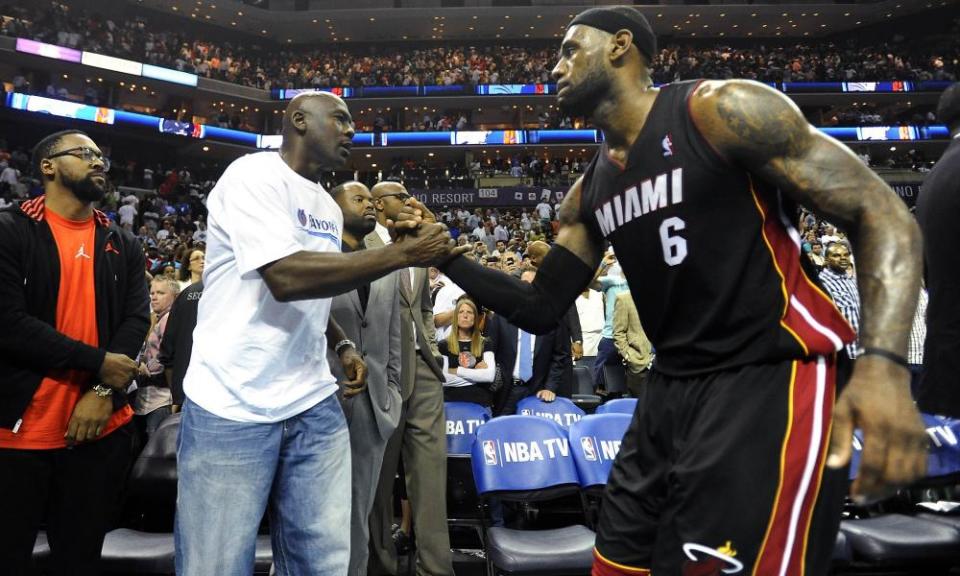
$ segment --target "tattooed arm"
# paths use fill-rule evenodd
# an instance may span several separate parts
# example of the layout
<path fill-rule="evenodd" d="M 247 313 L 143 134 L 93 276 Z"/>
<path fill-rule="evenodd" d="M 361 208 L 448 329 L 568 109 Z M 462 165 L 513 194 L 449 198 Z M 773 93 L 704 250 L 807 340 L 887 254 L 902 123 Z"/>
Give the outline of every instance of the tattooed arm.
<path fill-rule="evenodd" d="M 846 147 L 812 127 L 789 98 L 759 83 L 738 80 L 703 83 L 691 97 L 691 115 L 708 141 L 730 162 L 741 166 L 847 231 L 856 250 L 859 289 L 862 301 L 860 341 L 864 347 L 883 349 L 905 358 L 908 338 L 918 296 L 921 260 L 920 230 L 893 191 Z M 866 435 L 859 478 L 853 487 L 855 494 L 875 495 L 890 487 L 908 483 L 925 472 L 924 430 L 909 393 L 909 374 L 907 369 L 881 356 L 866 355 L 857 360 L 852 378 L 835 406 L 830 466 L 843 466 L 849 459 L 853 426 L 860 426 Z"/>

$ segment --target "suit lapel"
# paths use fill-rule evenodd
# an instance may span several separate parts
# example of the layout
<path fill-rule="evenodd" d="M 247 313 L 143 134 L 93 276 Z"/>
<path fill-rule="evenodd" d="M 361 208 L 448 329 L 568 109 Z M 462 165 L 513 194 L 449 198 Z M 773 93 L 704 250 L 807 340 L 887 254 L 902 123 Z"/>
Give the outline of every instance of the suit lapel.
<path fill-rule="evenodd" d="M 410 272 L 409 268 L 402 268 L 399 270 L 400 282 L 401 286 L 400 289 L 401 295 L 405 300 L 407 305 L 412 307 L 414 299 L 414 294 L 411 287 Z"/>
<path fill-rule="evenodd" d="M 356 289 L 348 292 L 348 297 L 356 312 L 358 316 L 363 317 L 364 315 L 363 311 L 359 297 L 359 293 Z"/>

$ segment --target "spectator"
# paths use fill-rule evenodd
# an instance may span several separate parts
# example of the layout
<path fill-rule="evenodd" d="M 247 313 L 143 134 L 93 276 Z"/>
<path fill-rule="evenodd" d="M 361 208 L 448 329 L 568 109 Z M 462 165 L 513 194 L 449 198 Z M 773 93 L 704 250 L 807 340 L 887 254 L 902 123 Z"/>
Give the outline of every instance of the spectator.
<path fill-rule="evenodd" d="M 366 574 L 369 551 L 369 517 L 373 507 L 385 449 L 399 422 L 402 406 L 400 391 L 401 369 L 400 284 L 399 272 L 393 272 L 348 292 L 335 296 L 331 304 L 331 317 L 342 329 L 345 337 L 356 342 L 367 366 L 367 388 L 361 389 L 341 385 L 342 404 L 348 424 L 351 455 L 351 502 L 349 575 Z M 332 189 L 331 195 L 343 211 L 343 234 L 341 247 L 344 252 L 361 252 L 373 244 L 363 239 L 372 233 L 377 223 L 373 197 L 367 187 L 351 180 Z M 351 379 L 338 368 L 334 358 L 328 354 L 332 371 L 338 382 L 347 382 Z"/>
<path fill-rule="evenodd" d="M 841 242 L 833 242 L 827 246 L 825 261 L 825 266 L 821 271 L 819 277 L 827 292 L 845 319 L 849 322 L 855 333 L 859 335 L 860 317 L 860 299 L 855 275 L 850 263 L 850 251 L 846 244 Z M 846 345 L 846 350 L 851 360 L 857 358 L 858 340 Z"/>
<path fill-rule="evenodd" d="M 439 342 L 439 352 L 443 359 L 443 368 L 445 376 L 444 389 L 444 401 L 472 402 L 489 407 L 493 406 L 494 381 L 496 372 L 495 357 L 491 344 L 483 336 L 480 324 L 483 317 L 475 302 L 468 297 L 462 297 L 457 301 L 454 313 L 456 326 L 449 333 L 447 338 Z"/>
<path fill-rule="evenodd" d="M 205 252 L 201 249 L 194 249 L 185 251 L 181 261 L 177 279 L 180 290 L 184 290 L 190 285 L 201 281 L 205 263 Z"/>
<path fill-rule="evenodd" d="M 647 377 L 647 373 L 653 362 L 653 353 L 652 346 L 644 333 L 630 290 L 617 295 L 614 310 L 613 332 L 616 348 L 623 360 L 626 372 L 626 384 L 631 396 L 639 398 L 642 387 Z"/>
<path fill-rule="evenodd" d="M 426 573 L 439 576 L 454 576 L 444 500 L 436 495 L 446 493 L 446 445 L 443 415 L 443 371 L 437 360 L 438 352 L 426 270 L 419 268 L 402 268 L 400 282 L 402 378 L 401 395 L 403 402 L 401 421 L 386 450 L 379 480 L 378 494 L 370 520 L 371 557 L 368 574 L 396 573 L 397 562 L 391 527 L 393 520 L 393 487 L 402 452 L 404 480 L 412 515 L 402 522 L 399 537 L 409 539 L 411 521 L 417 527 L 416 540 L 417 544 L 416 563 Z M 395 221 L 410 195 L 401 184 L 387 181 L 372 187 L 379 224 L 370 239 L 378 245 L 394 245 L 385 224 L 387 219 Z"/>
<path fill-rule="evenodd" d="M 360 354 L 329 319 L 330 296 L 347 291 L 409 263 L 427 265 L 449 252 L 449 237 L 439 225 L 429 225 L 371 257 L 364 253 L 340 254 L 342 211 L 318 183 L 323 169 L 343 166 L 354 131 L 350 112 L 339 97 L 318 91 L 293 99 L 285 109 L 282 151 L 245 155 L 231 164 L 209 197 L 209 251 L 216 268 L 206 275 L 194 338 L 193 356 L 184 383 L 185 400 L 178 449 L 178 495 L 175 532 L 178 570 L 185 574 L 244 573 L 254 550 L 256 531 L 265 507 L 270 510 L 272 525 L 287 528 L 274 537 L 277 572 L 303 574 L 345 573 L 349 559 L 349 513 L 350 485 L 348 432 L 324 351 L 331 346 L 354 385 L 363 385 L 365 369 Z M 237 459 L 251 464 L 238 468 Z"/>
<path fill-rule="evenodd" d="M 582 357 L 576 361 L 577 365 L 582 364 L 592 369 L 596 358 L 604 324 L 604 306 L 602 294 L 598 291 L 587 288 L 576 300 L 576 307 L 582 331 Z"/>
<path fill-rule="evenodd" d="M 617 365 L 623 362 L 619 354 L 613 338 L 613 327 L 614 313 L 617 297 L 621 293 L 629 290 L 621 269 L 613 253 L 608 252 L 598 269 L 598 276 L 589 288 L 601 291 L 605 304 L 604 324 L 601 334 L 596 359 L 594 363 L 594 380 L 599 394 L 606 394 L 606 385 L 602 368 L 607 364 Z"/>
<path fill-rule="evenodd" d="M 92 206 L 106 192 L 108 165 L 96 143 L 81 131 L 69 130 L 48 135 L 35 146 L 32 165 L 42 182 L 44 194 L 0 214 L 0 260 L 2 267 L 0 320 L 4 327 L 0 340 L 0 368 L 4 381 L 4 400 L 0 405 L 0 490 L 7 497 L 0 511 L 0 563 L 8 573 L 25 574 L 31 572 L 31 557 L 38 530 L 45 523 L 51 551 L 50 569 L 53 574 L 99 575 L 101 548 L 130 460 L 132 410 L 124 399 L 126 387 L 137 372 L 136 357 L 150 325 L 142 248 L 130 233 L 120 229 Z"/>
<path fill-rule="evenodd" d="M 120 225 L 131 231 L 135 223 L 137 212 L 137 208 L 134 202 L 130 201 L 128 196 L 123 199 L 121 205 L 118 209 L 118 214 L 120 218 Z"/>
<path fill-rule="evenodd" d="M 164 373 L 172 398 L 171 412 L 179 412 L 184 400 L 183 389 L 183 379 L 190 362 L 193 342 L 193 331 L 196 325 L 198 304 L 203 292 L 202 280 L 190 285 L 181 291 L 174 302 L 168 315 L 167 325 L 161 344 L 159 360 L 164 367 Z"/>
<path fill-rule="evenodd" d="M 170 309 L 180 291 L 180 284 L 165 277 L 157 277 L 150 284 L 150 298 L 152 313 L 152 321 L 141 355 L 134 408 L 135 420 L 144 444 L 164 419 L 172 413 L 172 395 L 165 377 L 163 365 L 160 361 L 160 347 L 167 325 Z"/>
<path fill-rule="evenodd" d="M 927 334 L 924 352 L 924 372 L 917 404 L 924 411 L 960 418 L 960 387 L 957 382 L 960 371 L 960 307 L 960 252 L 956 249 L 960 244 L 960 208 L 957 201 L 960 196 L 960 84 L 954 84 L 940 96 L 937 112 L 939 120 L 948 126 L 952 140 L 946 151 L 925 179 L 923 188 L 917 201 L 917 217 L 924 235 L 923 249 L 929 300 L 927 320 Z"/>

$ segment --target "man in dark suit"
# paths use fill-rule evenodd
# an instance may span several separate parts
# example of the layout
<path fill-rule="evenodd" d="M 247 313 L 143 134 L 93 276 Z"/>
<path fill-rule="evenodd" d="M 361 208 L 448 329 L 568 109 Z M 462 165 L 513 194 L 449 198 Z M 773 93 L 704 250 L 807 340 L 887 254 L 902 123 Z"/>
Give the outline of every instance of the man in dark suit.
<path fill-rule="evenodd" d="M 543 401 L 552 402 L 556 397 L 558 389 L 571 362 L 570 338 L 565 328 L 560 325 L 548 334 L 538 336 L 521 331 L 504 317 L 496 314 L 492 319 L 488 334 L 492 340 L 496 359 L 506 384 L 495 407 L 495 415 L 514 414 L 519 400 L 534 394 Z M 521 281 L 532 283 L 536 273 L 536 269 L 526 269 L 521 274 Z"/>
<path fill-rule="evenodd" d="M 371 553 L 368 565 L 368 575 L 397 574 L 397 560 L 391 533 L 393 481 L 402 453 L 406 489 L 412 511 L 412 522 L 416 537 L 416 572 L 418 576 L 454 576 L 446 513 L 446 441 L 442 383 L 444 378 L 438 358 L 433 311 L 426 268 L 403 268 L 397 272 L 400 276 L 401 368 L 401 394 L 403 403 L 398 427 L 389 442 L 384 456 L 376 502 L 370 517 L 370 539 Z M 374 245 L 381 246 L 392 242 L 385 224 L 388 219 L 396 221 L 403 204 L 410 196 L 401 184 L 394 182 L 381 182 L 372 189 L 380 225 L 367 238 Z"/>
<path fill-rule="evenodd" d="M 369 530 L 368 518 L 373 507 L 385 449 L 399 422 L 401 409 L 400 381 L 401 375 L 401 349 L 399 272 L 394 272 L 332 299 L 331 316 L 364 359 L 367 367 L 367 387 L 363 389 L 342 388 L 342 407 L 348 424 L 351 448 L 352 478 L 349 576 L 364 576 L 367 570 Z M 357 182 L 345 182 L 330 191 L 343 213 L 342 252 L 364 250 L 367 245 L 364 237 L 373 232 L 377 222 L 373 196 L 364 184 Z M 328 350 L 332 371 L 338 382 L 349 382 L 332 350 Z"/>

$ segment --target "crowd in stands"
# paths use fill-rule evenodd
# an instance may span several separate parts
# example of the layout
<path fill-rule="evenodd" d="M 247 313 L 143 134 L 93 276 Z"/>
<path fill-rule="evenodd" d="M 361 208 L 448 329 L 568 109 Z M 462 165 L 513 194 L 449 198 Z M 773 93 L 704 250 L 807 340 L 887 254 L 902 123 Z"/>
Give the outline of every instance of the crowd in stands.
<path fill-rule="evenodd" d="M 276 88 L 382 85 L 446 85 L 551 82 L 550 73 L 556 59 L 556 41 L 471 46 L 462 44 L 409 47 L 370 44 L 288 48 L 241 39 L 219 42 L 193 37 L 181 31 L 155 31 L 145 16 L 120 21 L 54 2 L 40 2 L 30 8 L 4 7 L 0 33 L 143 61 L 225 81 L 267 89 Z M 669 44 L 660 49 L 653 64 L 655 83 L 692 78 L 748 78 L 766 82 L 791 81 L 956 80 L 960 66 L 960 20 L 955 21 L 950 35 L 932 35 L 922 42 L 907 43 L 900 35 L 867 46 L 851 40 L 814 42 L 752 43 L 748 48 L 731 45 Z"/>

